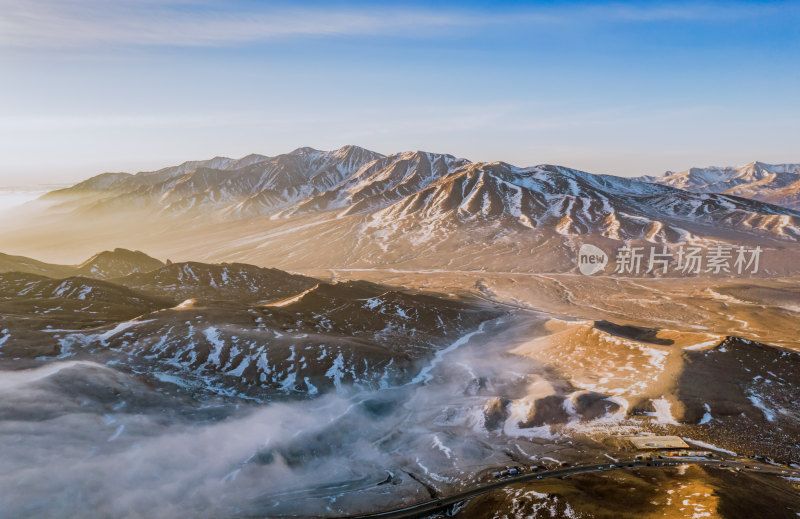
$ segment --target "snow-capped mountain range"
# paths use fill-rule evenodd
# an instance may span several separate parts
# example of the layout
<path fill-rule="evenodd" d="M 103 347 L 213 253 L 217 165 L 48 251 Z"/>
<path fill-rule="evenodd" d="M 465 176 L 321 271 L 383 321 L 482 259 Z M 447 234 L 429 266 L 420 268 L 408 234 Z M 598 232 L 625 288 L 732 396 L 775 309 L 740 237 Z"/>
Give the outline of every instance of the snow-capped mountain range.
<path fill-rule="evenodd" d="M 643 180 L 700 193 L 721 193 L 758 200 L 795 209 L 800 209 L 800 164 L 769 164 L 758 162 L 752 162 L 746 165 L 735 167 L 717 167 L 693 168 L 677 173 L 668 171 L 662 177 L 639 177 Z"/>
<path fill-rule="evenodd" d="M 548 164 L 523 169 L 504 163 L 474 163 L 448 155 L 420 152 L 400 153 L 386 156 L 352 145 L 328 152 L 303 147 L 275 158 L 252 154 L 237 160 L 223 157 L 190 162 L 152 172 L 100 174 L 72 187 L 47 194 L 46 199 L 67 199 L 84 211 L 112 208 L 152 207 L 164 215 L 187 215 L 213 212 L 226 217 L 263 216 L 282 217 L 340 209 L 342 215 L 380 211 L 373 220 L 388 218 L 394 221 L 409 216 L 429 220 L 445 215 L 465 219 L 484 217 L 506 217 L 528 228 L 551 224 L 561 233 L 599 232 L 615 239 L 671 233 L 678 238 L 680 230 L 662 225 L 659 217 L 687 217 L 699 221 L 714 221 L 795 235 L 795 230 L 775 215 L 797 216 L 794 212 L 724 196 L 706 196 L 678 191 L 673 188 L 700 193 L 758 190 L 756 185 L 788 185 L 791 176 L 800 183 L 800 165 L 771 166 L 755 163 L 739 168 L 694 169 L 657 178 L 654 182 L 604 175 L 597 175 Z"/>
<path fill-rule="evenodd" d="M 125 247 L 147 249 L 168 257 L 176 253 L 220 261 L 234 260 L 293 269 L 376 266 L 411 262 L 428 267 L 495 268 L 499 258 L 511 258 L 507 267 L 519 267 L 517 257 L 531 258 L 530 252 L 537 249 L 536 265 L 555 268 L 574 252 L 574 239 L 591 237 L 602 242 L 640 241 L 666 245 L 723 240 L 740 243 L 769 242 L 783 248 L 800 240 L 800 211 L 730 193 L 732 189 L 758 188 L 756 183 L 797 174 L 797 167 L 756 165 L 746 169 L 695 170 L 654 179 L 598 175 L 554 165 L 519 167 L 503 162 L 473 162 L 450 155 L 416 151 L 384 155 L 351 145 L 331 151 L 301 148 L 279 156 L 249 155 L 240 159 L 220 157 L 137 174 L 106 173 L 44 196 L 48 214 L 58 219 L 60 241 L 75 230 L 63 222 L 79 222 L 83 246 L 87 232 L 126 235 Z M 32 232 L 54 232 L 46 225 L 22 230 L 28 242 Z M 206 240 L 188 239 L 202 231 Z M 39 243 L 52 238 L 41 235 Z"/>

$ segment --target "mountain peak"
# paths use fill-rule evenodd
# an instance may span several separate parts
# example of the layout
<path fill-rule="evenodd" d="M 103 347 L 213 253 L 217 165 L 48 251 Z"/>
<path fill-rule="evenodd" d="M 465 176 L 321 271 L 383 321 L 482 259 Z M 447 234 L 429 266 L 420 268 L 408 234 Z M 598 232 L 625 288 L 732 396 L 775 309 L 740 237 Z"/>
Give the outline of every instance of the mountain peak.
<path fill-rule="evenodd" d="M 689 194 L 685 191 L 727 194 L 747 198 L 758 198 L 742 191 L 730 191 L 738 186 L 775 180 L 788 187 L 800 166 L 770 166 L 756 161 L 748 166 L 720 168 L 694 168 L 657 178 L 627 178 L 592 174 L 551 163 L 523 168 L 501 161 L 475 163 L 449 155 L 418 150 L 384 155 L 350 144 L 327 152 L 304 146 L 285 154 L 269 157 L 252 154 L 237 160 L 219 157 L 205 161 L 190 161 L 175 167 L 119 180 L 108 189 L 63 201 L 81 213 L 125 215 L 130 209 L 143 217 L 183 216 L 202 221 L 209 217 L 222 220 L 269 216 L 269 220 L 282 220 L 300 216 L 328 213 L 338 219 L 357 214 L 372 215 L 387 209 L 380 221 L 392 225 L 392 219 L 406 219 L 410 230 L 419 218 L 430 219 L 432 227 L 449 220 L 503 219 L 531 228 L 555 227 L 560 234 L 605 233 L 608 237 L 677 240 L 688 233 L 680 224 L 671 225 L 666 218 L 708 217 L 709 222 L 735 210 L 735 219 L 745 214 L 770 215 L 762 224 L 781 236 L 794 237 L 792 220 L 772 217 L 779 209 L 730 202 L 728 197 L 711 198 Z M 653 198 L 645 205 L 634 208 L 634 199 L 642 199 Z M 762 216 L 753 216 L 747 225 L 754 225 Z"/>
<path fill-rule="evenodd" d="M 306 146 L 304 147 L 300 147 L 295 149 L 288 153 L 288 155 L 305 155 L 315 153 L 321 153 L 319 152 L 321 151 L 311 147 Z"/>
<path fill-rule="evenodd" d="M 666 172 L 663 176 L 653 179 L 649 177 L 639 177 L 640 180 L 652 182 L 689 191 L 703 193 L 722 193 L 757 200 L 795 209 L 800 207 L 800 184 L 792 186 L 800 181 L 800 164 L 771 164 L 759 161 L 754 161 L 737 167 L 730 166 L 726 167 L 713 166 L 704 168 L 694 167 L 681 172 Z"/>
<path fill-rule="evenodd" d="M 148 272 L 163 267 L 164 263 L 140 251 L 134 251 L 122 248 L 116 248 L 111 251 L 104 251 L 96 254 L 78 266 L 78 273 L 101 279 L 107 279 L 125 276 L 139 272 Z"/>
<path fill-rule="evenodd" d="M 355 145 L 351 144 L 347 144 L 334 151 L 339 152 L 347 153 L 352 152 L 361 152 L 376 153 L 365 148 Z"/>

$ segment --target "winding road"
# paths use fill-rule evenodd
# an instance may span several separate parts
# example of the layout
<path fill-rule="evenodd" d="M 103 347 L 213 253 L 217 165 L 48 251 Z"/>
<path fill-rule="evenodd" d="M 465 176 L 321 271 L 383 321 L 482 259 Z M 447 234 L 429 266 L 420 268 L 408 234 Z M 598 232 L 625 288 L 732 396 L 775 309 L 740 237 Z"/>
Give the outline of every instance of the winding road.
<path fill-rule="evenodd" d="M 366 514 L 344 516 L 340 519 L 399 518 L 410 518 L 423 517 L 432 513 L 442 511 L 458 503 L 489 492 L 517 483 L 535 481 L 540 479 L 559 478 L 580 474 L 612 470 L 628 470 L 641 467 L 664 467 L 688 464 L 694 464 L 721 467 L 729 467 L 734 470 L 744 470 L 781 475 L 786 475 L 788 471 L 784 468 L 747 459 L 727 459 L 719 458 L 713 459 L 703 458 L 674 457 L 649 461 L 623 461 L 612 464 L 601 464 L 583 465 L 536 472 L 531 472 L 496 480 L 470 490 L 449 496 L 420 503 L 408 507 Z"/>

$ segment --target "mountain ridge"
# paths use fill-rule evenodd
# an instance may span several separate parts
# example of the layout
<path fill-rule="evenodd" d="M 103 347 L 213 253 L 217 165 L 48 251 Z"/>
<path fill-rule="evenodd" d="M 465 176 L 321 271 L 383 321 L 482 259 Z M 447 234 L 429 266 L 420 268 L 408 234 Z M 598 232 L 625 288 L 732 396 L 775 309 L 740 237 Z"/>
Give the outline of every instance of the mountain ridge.
<path fill-rule="evenodd" d="M 14 339 L 3 347 L 0 356 L 42 360 L 46 358 L 111 359 L 109 364 L 125 363 L 138 373 L 151 372 L 154 382 L 167 382 L 199 392 L 253 399 L 268 399 L 276 397 L 309 398 L 350 384 L 374 389 L 408 382 L 436 352 L 484 323 L 507 315 L 503 307 L 470 297 L 412 290 L 364 281 L 331 282 L 245 264 L 211 264 L 187 261 L 111 280 L 75 276 L 59 279 L 19 272 L 0 272 L 0 309 L 4 318 L 1 336 Z"/>
<path fill-rule="evenodd" d="M 322 151 L 306 147 L 273 157 L 252 154 L 240 159 L 217 157 L 204 161 L 188 161 L 174 167 L 117 178 L 109 183 L 100 181 L 110 174 L 104 173 L 68 188 L 48 193 L 45 197 L 54 199 L 88 185 L 93 191 L 98 184 L 111 195 L 100 201 L 91 201 L 91 207 L 121 204 L 123 200 L 142 199 L 159 207 L 161 212 L 172 215 L 190 212 L 195 207 L 221 211 L 226 217 L 265 216 L 279 217 L 344 208 L 346 214 L 379 209 L 421 190 L 442 179 L 473 168 L 514 170 L 517 179 L 524 182 L 524 175 L 530 172 L 551 172 L 548 182 L 536 182 L 534 186 L 521 185 L 548 194 L 580 195 L 569 182 L 579 180 L 596 190 L 615 189 L 619 194 L 667 193 L 648 186 L 655 184 L 686 190 L 673 177 L 680 174 L 682 179 L 701 170 L 697 168 L 659 178 L 652 182 L 637 178 L 593 174 L 561 166 L 545 164 L 529 167 L 519 167 L 503 162 L 473 162 L 450 155 L 418 151 L 384 155 L 351 145 L 330 151 Z M 752 163 L 759 174 L 758 179 L 764 178 L 762 163 Z M 777 212 L 766 207 L 768 213 Z"/>
<path fill-rule="evenodd" d="M 120 277 L 142 272 L 148 272 L 163 267 L 165 263 L 138 250 L 133 251 L 123 248 L 116 248 L 112 250 L 105 250 L 95 254 L 77 265 L 66 265 L 42 262 L 28 257 L 5 254 L 0 252 L 0 273 L 11 272 L 17 272 L 29 274 L 35 274 L 57 279 L 79 276 L 103 280 Z"/>
<path fill-rule="evenodd" d="M 731 193 L 701 193 L 643 179 L 600 175 L 556 165 L 520 167 L 504 162 L 473 162 L 447 154 L 416 151 L 384 155 L 352 145 L 335 150 L 322 151 L 306 147 L 272 157 L 254 154 L 238 159 L 219 157 L 132 175 L 101 176 L 42 197 L 47 206 L 38 215 L 45 224 L 33 229 L 22 227 L 16 236 L 5 234 L 2 239 L 32 242 L 31 236 L 39 236 L 38 244 L 53 239 L 51 227 L 60 229 L 61 250 L 87 246 L 85 234 L 75 237 L 76 229 L 90 229 L 99 245 L 124 234 L 126 247 L 148 249 L 162 256 L 248 262 L 296 271 L 326 268 L 391 266 L 510 269 L 496 259 L 523 255 L 526 269 L 563 271 L 573 269 L 577 240 L 598 240 L 615 248 L 633 241 L 644 244 L 710 246 L 716 243 L 760 245 L 781 251 L 774 272 L 788 272 L 784 258 L 800 240 L 800 211 Z M 539 250 L 536 262 L 526 251 Z"/>
<path fill-rule="evenodd" d="M 666 171 L 661 177 L 638 177 L 655 183 L 701 193 L 722 193 L 766 202 L 794 209 L 800 208 L 800 164 L 772 164 L 754 161 L 741 166 L 711 167 L 695 167 L 679 172 Z"/>

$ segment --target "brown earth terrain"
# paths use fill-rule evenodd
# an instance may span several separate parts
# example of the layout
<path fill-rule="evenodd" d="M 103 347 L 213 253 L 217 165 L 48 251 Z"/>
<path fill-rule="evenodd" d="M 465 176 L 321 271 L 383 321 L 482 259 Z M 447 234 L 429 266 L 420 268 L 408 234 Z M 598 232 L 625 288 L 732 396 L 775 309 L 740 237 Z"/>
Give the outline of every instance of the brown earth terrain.
<path fill-rule="evenodd" d="M 800 214 L 794 209 L 723 193 L 704 193 L 550 165 L 521 168 L 504 163 L 474 163 L 447 155 L 419 152 L 384 155 L 349 146 L 328 153 L 304 147 L 284 155 L 194 161 L 152 172 L 102 174 L 26 205 L 0 231 L 0 313 L 0 501 L 13 517 L 166 517 L 335 516 L 400 507 L 475 488 L 500 467 L 608 462 L 636 454 L 620 437 L 633 434 L 675 434 L 697 448 L 798 463 L 800 429 L 800 282 L 797 263 Z M 795 480 L 682 465 L 662 470 L 615 471 L 510 487 L 469 501 L 457 514 L 462 517 L 788 517 L 797 512 Z M 685 247 L 761 247 L 759 270 L 742 274 L 706 271 L 688 276 L 657 271 L 635 275 L 580 275 L 575 258 L 584 243 L 612 252 L 624 244 L 676 254 Z"/>

